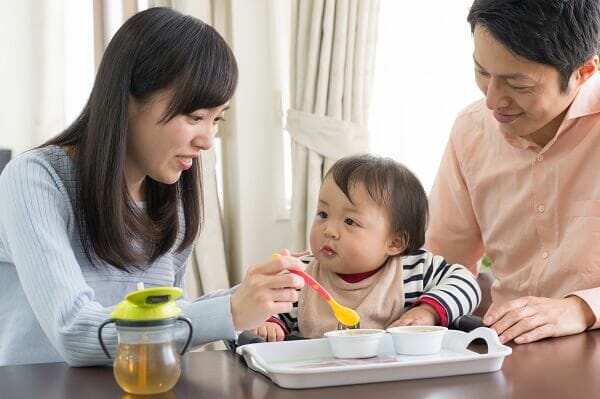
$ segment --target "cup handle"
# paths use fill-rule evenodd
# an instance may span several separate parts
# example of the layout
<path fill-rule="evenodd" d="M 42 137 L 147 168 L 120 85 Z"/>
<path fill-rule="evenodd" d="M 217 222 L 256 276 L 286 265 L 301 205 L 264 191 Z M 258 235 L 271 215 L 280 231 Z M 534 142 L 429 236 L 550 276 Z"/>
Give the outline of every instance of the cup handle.
<path fill-rule="evenodd" d="M 188 332 L 188 337 L 183 348 L 180 353 L 180 355 L 183 355 L 187 350 L 191 341 L 193 333 L 193 329 L 192 324 L 190 319 L 185 317 L 177 317 L 177 320 L 186 323 L 188 327 L 189 333 Z"/>
<path fill-rule="evenodd" d="M 99 326 L 98 333 L 98 339 L 103 350 L 107 357 L 112 360 L 112 359 L 103 341 L 102 335 L 102 331 L 105 326 L 111 323 L 115 323 L 115 319 L 109 319 L 104 322 Z"/>

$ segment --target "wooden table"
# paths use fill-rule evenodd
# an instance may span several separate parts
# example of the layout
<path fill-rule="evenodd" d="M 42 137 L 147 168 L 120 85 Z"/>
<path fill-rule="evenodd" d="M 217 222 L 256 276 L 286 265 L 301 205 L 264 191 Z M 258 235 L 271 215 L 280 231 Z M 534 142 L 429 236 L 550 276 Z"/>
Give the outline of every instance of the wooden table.
<path fill-rule="evenodd" d="M 513 344 L 513 354 L 506 358 L 502 370 L 492 373 L 385 383 L 368 384 L 304 390 L 288 390 L 277 387 L 264 377 L 246 368 L 242 360 L 227 351 L 213 351 L 190 353 L 184 356 L 182 377 L 172 392 L 159 397 L 173 399 L 197 398 L 208 399 L 266 398 L 270 399 L 305 398 L 347 399 L 352 398 L 374 399 L 381 398 L 476 399 L 513 398 L 525 399 L 578 398 L 600 398 L 600 330 L 569 337 L 557 338 L 520 346 Z M 116 384 L 110 367 L 70 368 L 62 363 L 0 367 L 0 399 L 55 398 L 105 398 L 124 399 L 133 397 L 123 393 Z"/>

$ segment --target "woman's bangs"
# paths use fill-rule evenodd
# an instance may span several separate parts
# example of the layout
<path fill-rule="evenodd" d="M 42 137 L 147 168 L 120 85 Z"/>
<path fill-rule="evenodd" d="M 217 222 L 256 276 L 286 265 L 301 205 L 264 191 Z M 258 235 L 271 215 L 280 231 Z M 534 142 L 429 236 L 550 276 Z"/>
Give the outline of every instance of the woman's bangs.
<path fill-rule="evenodd" d="M 199 53 L 206 55 L 193 63 L 188 70 L 181 74 L 174 84 L 174 95 L 169 106 L 166 119 L 170 119 L 179 114 L 189 114 L 198 109 L 211 109 L 222 105 L 231 99 L 237 86 L 238 74 L 237 64 L 231 51 L 224 42 L 209 49 L 205 47 Z"/>

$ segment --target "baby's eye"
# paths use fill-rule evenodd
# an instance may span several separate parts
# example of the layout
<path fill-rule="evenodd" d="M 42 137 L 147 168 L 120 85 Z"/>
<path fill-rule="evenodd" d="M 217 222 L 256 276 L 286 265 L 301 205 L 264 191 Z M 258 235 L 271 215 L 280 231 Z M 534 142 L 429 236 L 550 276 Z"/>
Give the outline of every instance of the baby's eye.
<path fill-rule="evenodd" d="M 354 220 L 350 218 L 346 218 L 344 222 L 349 225 L 354 226 L 352 225 L 357 225 L 357 224 Z"/>
<path fill-rule="evenodd" d="M 326 219 L 327 217 L 327 213 L 323 211 L 319 211 L 318 213 L 317 211 L 317 216 L 323 219 Z"/>

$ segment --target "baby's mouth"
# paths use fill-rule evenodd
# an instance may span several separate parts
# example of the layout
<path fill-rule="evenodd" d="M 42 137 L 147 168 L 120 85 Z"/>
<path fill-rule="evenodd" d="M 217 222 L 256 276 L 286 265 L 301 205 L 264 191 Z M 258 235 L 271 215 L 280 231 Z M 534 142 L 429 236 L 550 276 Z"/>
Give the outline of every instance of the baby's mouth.
<path fill-rule="evenodd" d="M 321 251 L 325 256 L 332 256 L 336 254 L 336 252 L 334 249 L 327 245 L 323 245 L 325 246 L 322 246 Z"/>

